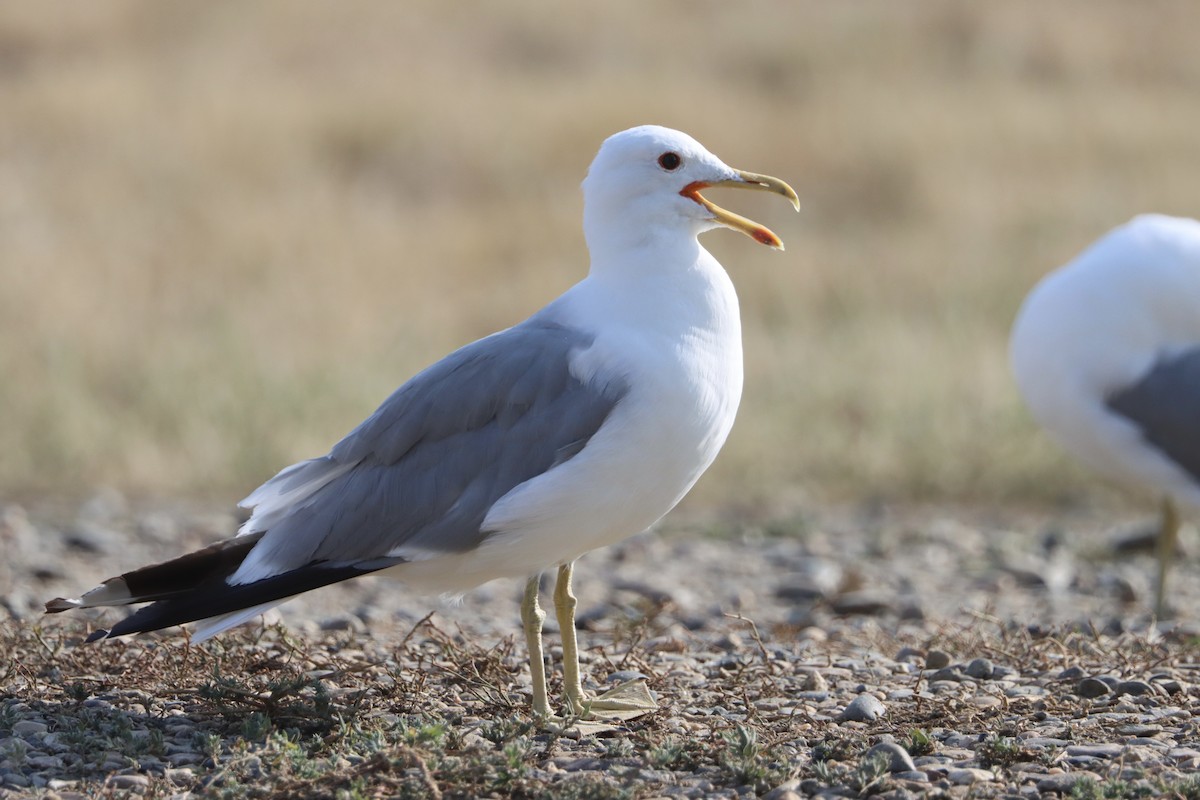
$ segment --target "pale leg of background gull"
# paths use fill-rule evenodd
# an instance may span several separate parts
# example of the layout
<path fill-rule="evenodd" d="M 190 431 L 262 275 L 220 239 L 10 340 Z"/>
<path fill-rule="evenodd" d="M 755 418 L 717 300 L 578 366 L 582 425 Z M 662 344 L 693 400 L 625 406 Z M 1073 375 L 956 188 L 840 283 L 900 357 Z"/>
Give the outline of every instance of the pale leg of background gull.
<path fill-rule="evenodd" d="M 1179 513 L 1174 502 L 1170 496 L 1164 496 L 1162 507 L 1162 515 L 1161 526 L 1157 540 L 1157 552 L 1158 566 L 1155 607 L 1155 615 L 1160 621 L 1169 613 L 1165 601 L 1167 576 L 1171 560 L 1175 557 L 1180 523 Z"/>

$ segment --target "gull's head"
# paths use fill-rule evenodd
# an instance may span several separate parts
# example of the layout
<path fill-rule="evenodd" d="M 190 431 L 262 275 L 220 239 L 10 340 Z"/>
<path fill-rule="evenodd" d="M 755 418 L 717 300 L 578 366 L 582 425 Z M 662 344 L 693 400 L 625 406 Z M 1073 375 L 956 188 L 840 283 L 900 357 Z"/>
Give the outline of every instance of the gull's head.
<path fill-rule="evenodd" d="M 583 183 L 586 228 L 589 238 L 621 232 L 626 235 L 649 236 L 652 230 L 675 231 L 692 236 L 721 225 L 743 232 L 763 244 L 783 250 L 782 240 L 766 227 L 713 204 L 700 193 L 712 187 L 740 188 L 767 191 L 782 195 L 799 210 L 797 194 L 782 180 L 729 167 L 687 134 L 660 126 L 646 125 L 614 134 L 603 143 Z"/>

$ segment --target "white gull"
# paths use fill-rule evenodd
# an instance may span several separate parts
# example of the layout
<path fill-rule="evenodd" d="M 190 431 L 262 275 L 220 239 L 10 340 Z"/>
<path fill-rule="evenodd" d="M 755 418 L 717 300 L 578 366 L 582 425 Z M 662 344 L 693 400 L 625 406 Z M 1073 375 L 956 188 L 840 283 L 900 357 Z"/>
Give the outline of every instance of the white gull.
<path fill-rule="evenodd" d="M 1120 481 L 1157 490 L 1164 496 L 1162 524 L 1158 538 L 1158 574 L 1155 611 L 1160 618 L 1168 613 L 1165 599 L 1167 572 L 1175 550 L 1179 524 L 1177 503 L 1200 508 L 1200 221 L 1150 214 L 1139 216 L 1103 236 L 1072 261 L 1044 278 L 1026 297 L 1013 326 L 1009 353 L 1018 386 L 1036 420 L 1065 450 L 1101 474 Z"/>
<path fill-rule="evenodd" d="M 457 350 L 409 380 L 325 456 L 288 466 L 242 502 L 253 514 L 233 538 L 174 560 L 125 573 L 76 599 L 55 599 L 46 610 L 151 602 L 91 639 L 108 638 L 196 621 L 195 641 L 246 621 L 301 592 L 367 573 L 384 572 L 426 592 L 458 592 L 499 577 L 528 577 L 522 611 L 533 676 L 533 709 L 540 718 L 549 716 L 541 641 L 543 614 L 538 601 L 538 573 L 557 565 L 555 601 L 564 647 L 564 688 L 571 715 L 633 710 L 653 703 L 646 694 L 618 693 L 588 701 L 582 690 L 575 637 L 572 563 L 582 554 L 647 529 L 677 504 L 712 462 L 731 430 L 742 390 L 742 347 L 737 296 L 724 268 L 698 243 L 697 235 L 716 226 L 731 227 L 780 250 L 783 244 L 769 229 L 714 205 L 699 191 L 718 186 L 770 191 L 799 205 L 794 191 L 782 180 L 730 168 L 689 136 L 663 127 L 643 125 L 606 139 L 584 180 L 584 230 L 592 262 L 587 277 L 524 322 Z"/>

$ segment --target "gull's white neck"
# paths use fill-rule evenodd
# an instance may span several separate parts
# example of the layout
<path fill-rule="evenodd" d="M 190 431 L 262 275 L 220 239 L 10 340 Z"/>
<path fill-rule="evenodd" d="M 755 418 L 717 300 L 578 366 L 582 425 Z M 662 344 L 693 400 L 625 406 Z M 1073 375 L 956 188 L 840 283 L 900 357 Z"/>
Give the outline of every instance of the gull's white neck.
<path fill-rule="evenodd" d="M 590 274 L 546 311 L 563 314 L 574 325 L 597 336 L 591 348 L 577 356 L 571 369 L 583 380 L 615 379 L 635 385 L 637 398 L 627 398 L 627 407 L 676 408 L 670 422 L 656 421 L 664 446 L 680 453 L 700 453 L 679 485 L 685 491 L 713 458 L 730 430 L 742 390 L 742 351 L 739 307 L 733 284 L 721 265 L 700 245 L 694 235 L 671 235 L 661 230 L 634 248 L 593 248 Z"/>
<path fill-rule="evenodd" d="M 694 232 L 660 227 L 638 226 L 627 231 L 612 231 L 607 237 L 588 236 L 591 263 L 588 277 L 576 288 L 588 297 L 586 303 L 605 315 L 609 324 L 618 319 L 647 331 L 658 331 L 674 336 L 696 333 L 723 339 L 722 347 L 735 347 L 740 352 L 740 323 L 736 295 L 732 283 L 722 267 L 700 244 Z"/>

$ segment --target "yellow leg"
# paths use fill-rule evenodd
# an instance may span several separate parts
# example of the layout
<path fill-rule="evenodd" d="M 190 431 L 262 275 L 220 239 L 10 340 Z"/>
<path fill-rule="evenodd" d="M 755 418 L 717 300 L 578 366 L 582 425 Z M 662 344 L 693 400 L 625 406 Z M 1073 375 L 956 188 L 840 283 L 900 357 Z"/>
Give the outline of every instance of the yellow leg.
<path fill-rule="evenodd" d="M 618 686 L 591 700 L 587 698 L 582 689 L 578 655 L 575 615 L 577 600 L 572 591 L 571 582 L 573 571 L 573 562 L 559 566 L 554 595 L 556 615 L 560 628 L 563 650 L 564 689 L 571 712 L 589 718 L 631 719 L 656 709 L 657 705 L 642 680 L 634 680 Z"/>
<path fill-rule="evenodd" d="M 583 713 L 585 700 L 581 682 L 575 621 L 575 613 L 577 606 L 577 600 L 572 591 L 571 581 L 573 572 L 573 561 L 559 566 L 554 593 L 555 611 L 560 630 L 563 652 L 564 691 L 572 714 L 579 715 Z"/>
<path fill-rule="evenodd" d="M 521 615 L 528 648 L 532 683 L 532 703 L 535 716 L 542 719 L 549 718 L 549 710 L 544 659 L 542 643 L 542 631 L 545 615 L 538 601 L 540 575 L 535 575 L 529 579 L 526 585 L 521 610 Z"/>
<path fill-rule="evenodd" d="M 1170 563 L 1175 558 L 1180 522 L 1178 511 L 1172 499 L 1164 496 L 1162 507 L 1162 523 L 1157 542 L 1157 553 L 1158 567 L 1155 608 L 1156 618 L 1163 619 L 1170 614 L 1166 604 L 1166 584 Z"/>

